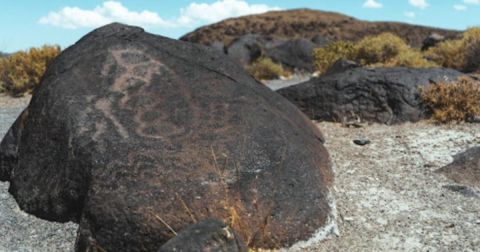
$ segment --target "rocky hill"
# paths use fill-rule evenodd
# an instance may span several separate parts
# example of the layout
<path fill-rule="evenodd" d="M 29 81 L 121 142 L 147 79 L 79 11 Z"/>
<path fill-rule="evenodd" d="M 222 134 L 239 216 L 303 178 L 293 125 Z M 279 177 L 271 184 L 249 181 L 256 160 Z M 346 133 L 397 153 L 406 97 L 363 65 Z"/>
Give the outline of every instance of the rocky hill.
<path fill-rule="evenodd" d="M 256 34 L 265 35 L 282 38 L 312 38 L 316 36 L 320 36 L 332 40 L 357 40 L 367 35 L 373 35 L 385 32 L 391 32 L 405 39 L 411 45 L 415 47 L 420 47 L 424 39 L 430 34 L 435 33 L 442 35 L 448 38 L 459 36 L 459 31 L 450 30 L 393 22 L 372 22 L 359 20 L 352 17 L 337 13 L 306 9 L 294 9 L 296 10 L 274 11 L 261 14 L 228 19 L 217 23 L 199 28 L 181 37 L 181 40 L 211 45 L 215 42 L 222 42 L 227 46 L 233 39 L 246 34 Z"/>

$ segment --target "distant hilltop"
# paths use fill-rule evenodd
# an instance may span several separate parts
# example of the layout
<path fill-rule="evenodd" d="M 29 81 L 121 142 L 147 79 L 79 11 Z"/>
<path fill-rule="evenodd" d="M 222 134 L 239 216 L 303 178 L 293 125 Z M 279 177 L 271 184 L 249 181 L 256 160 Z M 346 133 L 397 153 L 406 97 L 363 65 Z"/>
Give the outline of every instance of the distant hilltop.
<path fill-rule="evenodd" d="M 216 42 L 222 42 L 227 45 L 236 38 L 248 34 L 257 34 L 281 38 L 305 38 L 310 39 L 316 36 L 320 36 L 332 40 L 351 40 L 356 41 L 368 35 L 375 35 L 384 32 L 391 32 L 406 40 L 412 47 L 421 47 L 424 39 L 432 33 L 436 33 L 447 38 L 454 38 L 460 35 L 461 31 L 450 30 L 395 22 L 372 22 L 360 20 L 342 14 L 308 9 L 293 9 L 295 10 L 273 11 L 262 14 L 252 15 L 229 19 L 213 24 L 202 27 L 181 37 L 181 40 L 210 45 Z"/>

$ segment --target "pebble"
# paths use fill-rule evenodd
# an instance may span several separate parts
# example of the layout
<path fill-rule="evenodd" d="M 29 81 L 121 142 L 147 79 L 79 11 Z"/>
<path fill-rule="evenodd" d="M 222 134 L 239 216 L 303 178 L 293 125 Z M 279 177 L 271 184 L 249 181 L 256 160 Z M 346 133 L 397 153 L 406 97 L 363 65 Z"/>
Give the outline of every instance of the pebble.
<path fill-rule="evenodd" d="M 371 141 L 367 139 L 359 139 L 352 141 L 357 145 L 364 146 L 371 143 Z"/>

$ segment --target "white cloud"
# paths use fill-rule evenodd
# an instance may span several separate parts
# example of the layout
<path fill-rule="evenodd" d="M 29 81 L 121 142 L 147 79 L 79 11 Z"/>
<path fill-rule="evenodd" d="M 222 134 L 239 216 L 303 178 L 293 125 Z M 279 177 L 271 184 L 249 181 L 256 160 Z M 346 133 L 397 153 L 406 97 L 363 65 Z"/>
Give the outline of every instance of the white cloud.
<path fill-rule="evenodd" d="M 409 11 L 405 12 L 404 11 L 404 15 L 407 17 L 412 19 L 416 17 L 416 16 L 415 12 Z"/>
<path fill-rule="evenodd" d="M 263 4 L 249 4 L 245 1 L 241 0 L 219 0 L 211 4 L 203 3 L 196 3 L 196 2 L 189 4 L 186 8 L 182 8 L 180 17 L 177 19 L 177 23 L 181 25 L 188 25 L 196 23 L 200 21 L 211 22 L 216 22 L 222 20 L 226 18 L 235 17 L 251 14 L 255 14 L 262 13 L 272 10 L 281 10 L 277 7 L 271 7 L 267 5 Z"/>
<path fill-rule="evenodd" d="M 75 7 L 65 7 L 61 10 L 57 12 L 51 12 L 46 16 L 40 18 L 39 23 L 51 25 L 69 29 L 73 29 L 86 27 L 91 28 L 101 26 L 115 21 L 122 22 L 134 25 L 145 26 L 163 26 L 168 25 L 168 22 L 163 19 L 156 13 L 149 11 L 136 12 L 129 10 L 120 3 L 115 1 L 106 1 L 100 6 L 98 6 L 92 10 L 86 10 Z"/>
<path fill-rule="evenodd" d="M 409 0 L 410 5 L 411 5 L 418 8 L 423 9 L 427 8 L 429 5 L 426 0 Z"/>
<path fill-rule="evenodd" d="M 382 8 L 383 6 L 383 4 L 378 2 L 375 0 L 366 0 L 363 5 L 364 8 Z"/>
<path fill-rule="evenodd" d="M 465 11 L 467 8 L 467 6 L 459 4 L 457 4 L 452 7 L 457 11 Z"/>
<path fill-rule="evenodd" d="M 47 15 L 39 19 L 39 23 L 49 25 L 70 29 L 85 28 L 95 28 L 113 22 L 120 22 L 133 25 L 148 27 L 189 27 L 197 24 L 215 22 L 226 18 L 266 12 L 272 10 L 278 10 L 281 8 L 260 4 L 250 4 L 243 0 L 218 0 L 210 4 L 195 2 L 180 10 L 180 16 L 171 20 L 166 20 L 160 17 L 158 13 L 146 10 L 139 12 L 129 10 L 119 2 L 115 1 L 107 1 L 93 9 L 88 10 L 77 7 L 66 7 L 56 12 L 51 12 Z"/>
<path fill-rule="evenodd" d="M 480 0 L 464 0 L 463 2 L 467 4 L 475 4 L 480 5 Z"/>

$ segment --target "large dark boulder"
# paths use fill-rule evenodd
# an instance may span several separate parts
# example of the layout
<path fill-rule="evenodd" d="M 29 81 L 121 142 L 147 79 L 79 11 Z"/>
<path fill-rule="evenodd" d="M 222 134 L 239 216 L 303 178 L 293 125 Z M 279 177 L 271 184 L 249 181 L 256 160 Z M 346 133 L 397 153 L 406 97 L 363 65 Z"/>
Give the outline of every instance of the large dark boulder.
<path fill-rule="evenodd" d="M 0 154 L 2 178 L 10 180 L 10 191 L 22 209 L 44 219 L 63 222 L 71 220 L 80 223 L 77 240 L 77 251 L 155 251 L 174 236 L 171 230 L 183 230 L 195 220 L 216 218 L 230 225 L 250 247 L 259 248 L 287 247 L 299 241 L 308 239 L 331 223 L 329 193 L 333 180 L 330 160 L 320 132 L 296 107 L 255 80 L 224 55 L 204 46 L 169 39 L 144 32 L 141 28 L 112 24 L 93 31 L 63 52 L 48 68 L 27 109 L 12 127 L 4 140 Z"/>
<path fill-rule="evenodd" d="M 170 240 L 159 249 L 158 252 L 235 252 L 247 252 L 248 250 L 244 243 L 243 243 L 234 230 L 220 221 L 210 219 L 208 220 L 204 220 L 189 226 L 183 230 L 175 237 Z"/>
<path fill-rule="evenodd" d="M 430 111 L 420 98 L 419 87 L 432 83 L 453 81 L 463 74 L 454 70 L 442 68 L 418 69 L 398 67 L 399 68 L 377 68 L 373 69 L 361 68 L 355 68 L 334 74 L 327 75 L 312 79 L 307 82 L 277 90 L 277 92 L 292 102 L 311 118 L 316 120 L 344 122 L 357 121 L 377 122 L 388 124 L 393 124 L 410 121 L 414 122 L 426 118 L 430 115 Z"/>
<path fill-rule="evenodd" d="M 266 50 L 280 43 L 280 41 L 276 39 L 271 37 L 258 35 L 254 34 L 246 34 L 248 35 L 241 36 L 232 41 L 226 48 L 225 50 L 229 57 L 242 66 L 246 66 L 250 64 L 262 56 L 266 55 Z"/>
<path fill-rule="evenodd" d="M 262 56 L 263 52 L 263 44 L 259 41 L 260 36 L 256 35 L 245 35 L 235 40 L 227 47 L 226 51 L 230 58 L 239 64 L 243 66 L 249 65 L 254 61 Z"/>
<path fill-rule="evenodd" d="M 314 72 L 314 59 L 313 54 L 315 47 L 320 47 L 313 42 L 309 40 L 305 39 L 296 39 L 292 40 L 289 40 L 279 45 L 274 47 L 267 50 L 267 56 L 272 59 L 276 62 L 280 63 L 284 66 L 288 67 L 292 69 L 304 70 L 310 72 Z"/>
<path fill-rule="evenodd" d="M 475 147 L 468 150 L 455 156 L 454 157 L 454 161 L 450 164 L 439 169 L 436 171 L 458 183 L 466 185 L 480 188 L 480 145 L 479 147 Z"/>

